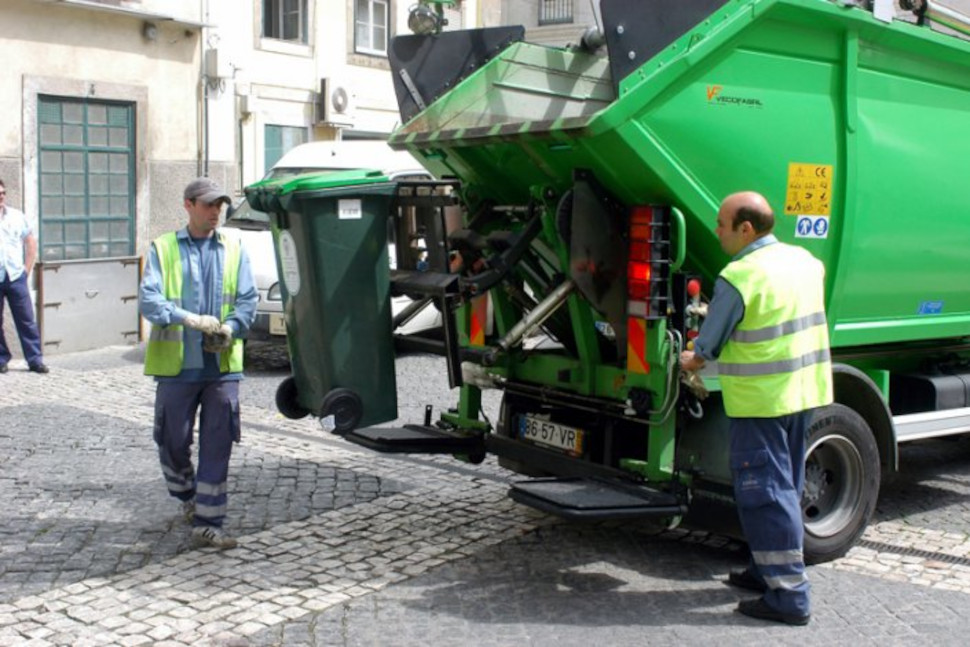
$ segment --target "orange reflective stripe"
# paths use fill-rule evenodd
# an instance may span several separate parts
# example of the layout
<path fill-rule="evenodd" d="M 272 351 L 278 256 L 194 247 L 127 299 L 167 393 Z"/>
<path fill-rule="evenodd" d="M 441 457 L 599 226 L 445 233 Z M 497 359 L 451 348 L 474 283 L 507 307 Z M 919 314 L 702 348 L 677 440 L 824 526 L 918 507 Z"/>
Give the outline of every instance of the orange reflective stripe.
<path fill-rule="evenodd" d="M 475 346 L 484 346 L 488 311 L 488 295 L 484 294 L 471 300 L 471 311 L 469 337 L 470 345 Z"/>
<path fill-rule="evenodd" d="M 627 370 L 630 372 L 644 374 L 649 373 L 650 368 L 649 364 L 646 360 L 646 320 L 629 316 L 627 326 Z"/>

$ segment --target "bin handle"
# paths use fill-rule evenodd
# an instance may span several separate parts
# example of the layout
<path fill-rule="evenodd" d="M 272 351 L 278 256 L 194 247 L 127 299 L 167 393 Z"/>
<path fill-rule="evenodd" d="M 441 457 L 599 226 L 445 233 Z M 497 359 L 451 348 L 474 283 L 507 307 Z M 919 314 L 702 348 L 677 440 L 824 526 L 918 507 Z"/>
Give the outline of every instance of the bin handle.
<path fill-rule="evenodd" d="M 686 258 L 686 222 L 683 214 L 677 207 L 671 207 L 672 223 L 676 240 L 676 254 L 671 265 L 671 271 L 675 272 L 679 270 L 683 264 Z"/>

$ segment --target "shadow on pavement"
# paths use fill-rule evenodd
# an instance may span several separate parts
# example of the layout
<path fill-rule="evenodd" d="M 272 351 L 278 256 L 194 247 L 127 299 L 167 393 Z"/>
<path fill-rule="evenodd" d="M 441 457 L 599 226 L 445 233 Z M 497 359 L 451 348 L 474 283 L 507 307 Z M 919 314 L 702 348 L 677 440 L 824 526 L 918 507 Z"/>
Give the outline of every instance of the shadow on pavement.
<path fill-rule="evenodd" d="M 149 420 L 142 424 L 63 405 L 51 404 L 43 407 L 19 406 L 0 408 L 0 575 L 0 603 L 94 577 L 106 577 L 157 563 L 192 548 L 188 524 L 181 518 L 178 502 L 167 493 L 158 463 Z M 256 451 L 243 443 L 234 448 L 229 480 L 229 515 L 225 526 L 233 535 L 244 535 L 400 492 L 406 485 L 361 471 Z"/>

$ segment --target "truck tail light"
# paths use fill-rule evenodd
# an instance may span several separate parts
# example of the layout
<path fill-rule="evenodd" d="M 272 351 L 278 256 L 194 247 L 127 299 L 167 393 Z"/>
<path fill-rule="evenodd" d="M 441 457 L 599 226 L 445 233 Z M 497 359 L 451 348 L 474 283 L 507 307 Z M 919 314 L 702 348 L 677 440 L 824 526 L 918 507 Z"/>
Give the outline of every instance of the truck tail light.
<path fill-rule="evenodd" d="M 649 297 L 649 284 L 651 272 L 650 264 L 641 262 L 631 262 L 628 265 L 628 297 L 632 300 L 642 301 Z"/>
<path fill-rule="evenodd" d="M 651 327 L 647 322 L 667 317 L 669 293 L 670 220 L 669 207 L 657 206 L 636 206 L 630 212 L 627 269 L 627 370 L 634 373 L 649 373 L 650 367 L 647 357 L 648 339 Z"/>
<path fill-rule="evenodd" d="M 642 301 L 649 298 L 649 286 L 651 275 L 651 227 L 653 219 L 653 210 L 649 207 L 635 207 L 632 212 L 630 219 L 628 264 L 627 271 L 628 299 L 634 301 Z"/>
<path fill-rule="evenodd" d="M 628 302 L 630 303 L 629 314 L 640 316 L 646 319 L 662 318 L 666 316 L 668 296 L 667 284 L 669 263 L 669 208 L 660 206 L 638 206 L 632 209 L 630 217 L 627 272 Z"/>

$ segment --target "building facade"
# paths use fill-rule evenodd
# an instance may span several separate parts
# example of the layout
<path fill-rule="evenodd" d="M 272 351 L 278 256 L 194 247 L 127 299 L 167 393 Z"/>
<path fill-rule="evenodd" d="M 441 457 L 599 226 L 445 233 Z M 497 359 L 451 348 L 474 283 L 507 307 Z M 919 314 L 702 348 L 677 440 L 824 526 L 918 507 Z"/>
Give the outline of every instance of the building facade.
<path fill-rule="evenodd" d="M 0 110 L 0 175 L 8 186 L 8 204 L 21 208 L 38 223 L 41 270 L 35 273 L 38 311 L 47 353 L 138 341 L 141 326 L 134 308 L 139 264 L 154 236 L 185 224 L 180 189 L 199 174 L 212 177 L 237 196 L 244 186 L 259 179 L 290 147 L 306 141 L 387 137 L 399 121 L 386 55 L 392 36 L 407 32 L 408 3 L 391 0 L 5 0 L 0 7 Z M 495 20 L 494 1 L 462 0 L 446 10 L 450 30 Z M 4 317 L 9 341 L 16 347 L 8 316 Z"/>
<path fill-rule="evenodd" d="M 384 139 L 400 124 L 387 55 L 393 36 L 407 33 L 408 11 L 416 2 L 392 0 L 4 0 L 0 9 L 0 115 L 0 176 L 8 186 L 8 204 L 23 209 L 38 225 L 41 268 L 35 272 L 37 307 L 47 354 L 139 340 L 142 327 L 134 306 L 140 265 L 154 236 L 185 224 L 180 189 L 195 176 L 211 176 L 238 198 L 243 187 L 260 179 L 289 148 L 309 140 Z M 523 23 L 529 40 L 555 45 L 575 44 L 586 27 L 597 21 L 589 0 L 458 0 L 444 7 L 448 30 Z M 17 347 L 8 311 L 4 324 L 11 347 Z"/>
<path fill-rule="evenodd" d="M 513 25 L 523 25 L 526 29 L 526 40 L 533 43 L 562 47 L 569 45 L 578 45 L 585 30 L 589 27 L 599 25 L 599 0 L 503 0 L 499 14 L 502 24 Z"/>

